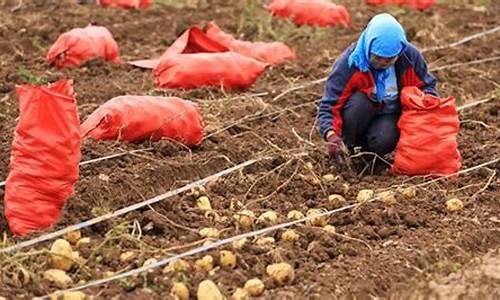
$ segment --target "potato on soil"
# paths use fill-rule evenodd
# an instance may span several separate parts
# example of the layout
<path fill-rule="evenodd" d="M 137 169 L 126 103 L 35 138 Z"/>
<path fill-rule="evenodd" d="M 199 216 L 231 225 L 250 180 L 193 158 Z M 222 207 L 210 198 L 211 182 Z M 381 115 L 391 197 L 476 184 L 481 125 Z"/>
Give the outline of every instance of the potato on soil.
<path fill-rule="evenodd" d="M 260 246 L 266 246 L 271 245 L 275 243 L 275 239 L 272 237 L 260 237 L 262 238 L 257 239 L 256 244 Z"/>
<path fill-rule="evenodd" d="M 244 286 L 244 291 L 245 289 L 248 293 L 250 295 L 254 297 L 260 296 L 264 291 L 265 290 L 265 286 L 264 284 L 261 280 L 257 278 L 254 278 L 247 281 Z"/>
<path fill-rule="evenodd" d="M 317 226 L 322 227 L 328 224 L 328 217 L 326 216 L 321 216 L 322 212 L 323 213 L 327 211 L 323 209 L 309 209 L 307 213 L 307 218 L 312 217 L 306 221 L 307 224 L 311 226 Z"/>
<path fill-rule="evenodd" d="M 63 271 L 58 269 L 51 269 L 49 270 L 48 270 L 43 273 L 43 277 L 47 280 L 53 283 L 57 287 L 62 289 L 66 288 L 72 283 L 72 279 Z"/>
<path fill-rule="evenodd" d="M 198 208 L 202 210 L 203 211 L 208 211 L 212 210 L 211 202 L 207 196 L 202 196 L 197 199 L 197 204 Z"/>
<path fill-rule="evenodd" d="M 86 295 L 82 292 L 78 291 L 58 291 L 56 292 L 51 294 L 50 297 L 51 300 L 82 300 L 86 299 Z"/>
<path fill-rule="evenodd" d="M 171 261 L 163 270 L 163 272 L 164 274 L 173 272 L 178 273 L 187 272 L 190 270 L 190 266 L 188 262 L 184 260 L 180 259 L 176 259 L 178 260 Z"/>
<path fill-rule="evenodd" d="M 230 299 L 233 300 L 249 300 L 250 298 L 249 294 L 246 290 L 241 288 L 237 288 L 233 294 Z"/>
<path fill-rule="evenodd" d="M 397 203 L 397 200 L 394 192 L 392 191 L 384 191 L 377 194 L 377 198 L 383 202 L 389 205 L 393 205 Z"/>
<path fill-rule="evenodd" d="M 292 220 L 299 220 L 305 218 L 304 214 L 301 212 L 297 210 L 293 210 L 287 213 L 287 219 Z"/>
<path fill-rule="evenodd" d="M 347 202 L 345 198 L 342 196 L 337 194 L 333 194 L 328 196 L 328 200 L 330 204 L 338 206 L 343 205 Z"/>
<path fill-rule="evenodd" d="M 272 211 L 268 211 L 259 216 L 258 221 L 263 222 L 267 222 L 274 225 L 278 223 L 278 215 L 276 212 Z"/>
<path fill-rule="evenodd" d="M 209 280 L 204 280 L 199 284 L 197 292 L 197 296 L 198 300 L 223 300 L 225 299 L 217 286 L 213 281 Z"/>
<path fill-rule="evenodd" d="M 412 186 L 401 189 L 401 193 L 402 195 L 409 199 L 414 198 L 417 196 L 417 188 L 413 186 Z"/>
<path fill-rule="evenodd" d="M 237 261 L 236 255 L 230 251 L 225 250 L 221 250 L 223 251 L 220 251 L 220 258 L 219 256 L 220 261 L 220 265 L 223 267 L 230 268 L 232 269 L 236 267 Z"/>
<path fill-rule="evenodd" d="M 71 246 L 67 240 L 61 239 L 57 239 L 52 245 L 50 251 L 50 264 L 52 268 L 67 271 L 72 268 L 73 262 L 73 252 Z"/>
<path fill-rule="evenodd" d="M 232 241 L 232 246 L 234 249 L 238 249 L 239 250 L 243 248 L 247 242 L 248 240 L 247 238 L 244 238 L 237 240 L 233 242 Z"/>
<path fill-rule="evenodd" d="M 283 240 L 288 242 L 292 242 L 297 241 L 300 237 L 293 229 L 289 229 L 282 233 L 281 238 Z"/>
<path fill-rule="evenodd" d="M 200 230 L 199 233 L 201 237 L 210 238 L 218 238 L 220 234 L 220 232 L 215 228 L 204 228 Z"/>
<path fill-rule="evenodd" d="M 464 207 L 464 205 L 462 201 L 457 198 L 453 198 L 446 201 L 446 207 L 448 211 L 453 212 L 459 211 L 463 209 Z"/>
<path fill-rule="evenodd" d="M 195 261 L 195 268 L 198 270 L 202 270 L 208 272 L 212 270 L 214 268 L 213 257 L 209 255 L 207 255 L 202 258 Z"/>
<path fill-rule="evenodd" d="M 248 210 L 243 210 L 234 215 L 234 217 L 238 222 L 239 225 L 244 229 L 248 229 L 252 228 L 254 223 L 255 215 L 252 211 Z"/>
<path fill-rule="evenodd" d="M 175 299 L 184 300 L 189 300 L 189 296 L 190 296 L 189 290 L 184 283 L 179 282 L 175 282 L 172 286 L 171 291 L 170 290 L 171 295 L 175 297 Z"/>
<path fill-rule="evenodd" d="M 69 242 L 70 243 L 74 245 L 81 239 L 81 232 L 78 230 L 74 230 L 76 231 L 67 232 L 69 233 L 64 234 L 63 238 Z"/>
<path fill-rule="evenodd" d="M 359 191 L 357 196 L 356 201 L 362 203 L 367 201 L 373 198 L 374 196 L 374 191 L 369 189 L 363 189 Z"/>
<path fill-rule="evenodd" d="M 266 271 L 266 272 L 274 281 L 277 285 L 281 286 L 292 283 L 295 277 L 295 274 L 294 269 L 290 264 L 286 263 L 276 263 L 278 264 L 274 264 L 267 266 Z"/>
<path fill-rule="evenodd" d="M 329 233 L 336 233 L 336 228 L 334 226 L 330 225 L 327 225 L 323 227 L 323 230 Z"/>

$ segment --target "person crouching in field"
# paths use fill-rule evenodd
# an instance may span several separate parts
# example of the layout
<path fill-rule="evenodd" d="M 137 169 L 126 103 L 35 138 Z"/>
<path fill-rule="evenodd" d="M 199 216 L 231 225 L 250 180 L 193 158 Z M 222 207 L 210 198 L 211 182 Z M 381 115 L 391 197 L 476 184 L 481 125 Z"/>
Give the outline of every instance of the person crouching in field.
<path fill-rule="evenodd" d="M 379 14 L 372 18 L 356 43 L 347 48 L 336 61 L 326 83 L 324 95 L 318 106 L 317 117 L 318 128 L 321 135 L 327 142 L 329 156 L 338 163 L 344 163 L 355 147 L 361 147 L 361 152 L 371 152 L 381 157 L 393 151 L 399 139 L 399 134 L 397 123 L 401 113 L 400 92 L 404 86 L 418 86 L 424 93 L 439 96 L 436 90 L 436 78 L 428 72 L 427 64 L 422 55 L 417 48 L 407 41 L 405 31 L 399 22 L 392 16 L 388 14 Z"/>

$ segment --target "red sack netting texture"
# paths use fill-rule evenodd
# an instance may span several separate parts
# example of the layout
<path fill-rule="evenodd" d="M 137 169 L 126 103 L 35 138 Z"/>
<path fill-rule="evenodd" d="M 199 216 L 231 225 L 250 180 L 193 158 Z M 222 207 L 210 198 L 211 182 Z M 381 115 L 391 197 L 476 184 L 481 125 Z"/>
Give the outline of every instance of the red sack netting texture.
<path fill-rule="evenodd" d="M 291 19 L 296 25 L 306 25 L 322 27 L 329 27 L 341 25 L 341 26 L 348 27 L 350 21 L 350 17 L 349 13 L 345 7 L 341 5 L 337 5 L 327 0 L 273 0 L 268 6 L 267 8 L 272 14 L 274 16 Z"/>
<path fill-rule="evenodd" d="M 104 27 L 90 25 L 84 28 L 79 28 L 73 29 L 61 35 L 50 49 L 47 55 L 47 59 L 49 63 L 55 65 L 60 68 L 69 67 L 77 67 L 86 62 L 98 58 L 117 63 L 121 63 L 119 55 L 119 47 L 109 30 Z"/>
<path fill-rule="evenodd" d="M 434 175 L 438 176 L 451 175 L 457 172 L 461 166 L 461 158 L 457 145 L 456 136 L 459 131 L 459 121 L 454 97 L 440 98 L 425 94 L 416 87 L 406 87 L 402 90 L 401 97 L 403 111 L 397 125 L 400 130 L 400 139 L 396 148 L 394 163 L 392 169 L 393 173 L 408 175 Z"/>
<path fill-rule="evenodd" d="M 5 214 L 11 231 L 17 235 L 22 235 L 49 227 L 58 222 L 63 207 L 67 200 L 74 192 L 74 185 L 79 176 L 80 149 L 81 139 L 79 127 L 79 120 L 72 80 L 62 80 L 48 86 L 40 86 L 24 85 L 16 87 L 16 92 L 20 107 L 20 117 L 15 131 L 10 160 L 10 172 L 6 181 L 4 202 Z"/>
<path fill-rule="evenodd" d="M 91 114 L 81 126 L 82 135 L 98 141 L 105 140 L 117 140 L 129 142 L 139 142 L 145 140 L 171 139 L 188 146 L 193 146 L 201 144 L 204 135 L 203 124 L 198 105 L 193 102 L 174 97 L 136 96 L 127 95 L 114 98 L 104 104 Z"/>

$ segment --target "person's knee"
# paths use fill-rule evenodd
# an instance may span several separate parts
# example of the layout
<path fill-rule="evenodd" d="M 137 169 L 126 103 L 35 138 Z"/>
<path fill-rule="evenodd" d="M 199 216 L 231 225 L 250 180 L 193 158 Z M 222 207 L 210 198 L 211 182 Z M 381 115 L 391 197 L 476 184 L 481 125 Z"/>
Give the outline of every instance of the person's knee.
<path fill-rule="evenodd" d="M 396 130 L 391 130 L 387 131 L 379 131 L 371 133 L 367 136 L 366 151 L 373 152 L 379 155 L 384 155 L 393 151 L 396 147 L 397 143 L 399 139 L 399 132 Z"/>

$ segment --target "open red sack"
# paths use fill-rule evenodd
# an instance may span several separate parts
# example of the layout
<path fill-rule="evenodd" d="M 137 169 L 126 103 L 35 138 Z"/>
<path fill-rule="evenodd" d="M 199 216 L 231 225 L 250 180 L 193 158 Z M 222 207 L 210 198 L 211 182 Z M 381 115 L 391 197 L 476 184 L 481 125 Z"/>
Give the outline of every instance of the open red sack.
<path fill-rule="evenodd" d="M 90 25 L 84 28 L 79 28 L 73 29 L 61 35 L 50 49 L 47 55 L 48 62 L 55 65 L 60 68 L 69 67 L 77 67 L 90 60 L 99 58 L 117 63 L 121 63 L 119 55 L 119 48 L 111 33 L 104 27 Z"/>
<path fill-rule="evenodd" d="M 204 133 L 202 119 L 199 110 L 198 105 L 193 102 L 174 97 L 136 96 L 127 95 L 114 98 L 105 103 L 92 113 L 81 126 L 82 135 L 97 140 L 118 140 L 130 142 L 136 142 L 147 140 L 171 139 L 189 146 L 199 145 L 202 141 Z"/>
<path fill-rule="evenodd" d="M 348 27 L 350 16 L 347 10 L 344 6 L 335 4 L 327 0 L 273 0 L 267 7 L 270 12 L 275 16 L 285 18 L 290 18 L 298 25 L 305 25 L 325 27 L 340 25 Z"/>
<path fill-rule="evenodd" d="M 274 65 L 276 65 L 287 61 L 296 59 L 296 55 L 288 46 L 281 42 L 273 42 L 269 43 L 263 42 L 253 42 L 237 40 L 230 34 L 226 33 L 219 28 L 214 22 L 210 22 L 207 26 L 206 31 L 206 35 L 216 41 L 233 51 L 252 58 Z"/>
<path fill-rule="evenodd" d="M 4 202 L 5 214 L 11 231 L 17 235 L 23 235 L 33 231 L 44 229 L 58 222 L 63 207 L 67 199 L 74 191 L 74 185 L 79 175 L 80 149 L 81 137 L 79 129 L 79 120 L 72 80 L 61 80 L 47 87 L 43 86 L 22 85 L 15 88 L 20 107 L 20 116 L 13 139 L 10 162 L 10 172 L 6 181 Z"/>
<path fill-rule="evenodd" d="M 131 61 L 128 63 L 141 68 L 155 69 L 161 60 L 173 55 L 179 54 L 198 53 L 211 53 L 226 52 L 230 49 L 209 37 L 199 28 L 195 26 L 187 30 L 163 53 L 160 58 Z"/>
<path fill-rule="evenodd" d="M 210 38 L 197 27 L 192 27 L 185 32 L 161 57 L 158 64 L 153 72 L 155 77 L 155 83 L 158 87 L 165 88 L 182 88 L 186 89 L 210 86 L 216 86 L 229 89 L 245 89 L 252 85 L 265 70 L 268 64 L 259 61 L 232 51 Z"/>
<path fill-rule="evenodd" d="M 366 3 L 372 5 L 403 5 L 412 7 L 416 9 L 423 10 L 427 9 L 435 5 L 436 4 L 436 0 L 365 0 Z"/>
<path fill-rule="evenodd" d="M 454 97 L 440 98 L 425 94 L 416 87 L 404 87 L 401 93 L 401 100 L 403 111 L 397 125 L 400 131 L 400 138 L 396 148 L 394 163 L 392 167 L 393 172 L 406 175 L 450 175 L 456 173 L 461 166 L 461 158 L 457 146 L 456 136 L 459 130 L 459 123 Z"/>
<path fill-rule="evenodd" d="M 153 1 L 151 0 L 97 0 L 98 4 L 102 6 L 103 7 L 115 7 L 127 9 L 142 9 L 147 8 L 151 6 Z"/>

